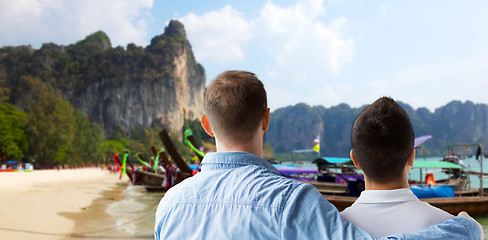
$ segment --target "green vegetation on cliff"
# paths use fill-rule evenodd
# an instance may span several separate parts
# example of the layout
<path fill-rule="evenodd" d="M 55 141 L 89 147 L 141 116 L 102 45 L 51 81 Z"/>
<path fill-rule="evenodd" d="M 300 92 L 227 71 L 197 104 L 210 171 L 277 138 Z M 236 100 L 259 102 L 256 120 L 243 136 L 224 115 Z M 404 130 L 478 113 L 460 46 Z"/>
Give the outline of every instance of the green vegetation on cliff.
<path fill-rule="evenodd" d="M 141 47 L 131 43 L 124 47 L 112 47 L 110 39 L 104 32 L 98 31 L 73 44 L 62 46 L 51 43 L 43 44 L 40 49 L 34 49 L 29 46 L 5 47 L 0 48 L 0 90 L 2 97 L 0 104 L 0 138 L 0 160 L 10 160 L 35 161 L 36 167 L 51 167 L 57 164 L 80 165 L 91 163 L 111 162 L 112 154 L 122 152 L 126 149 L 133 153 L 142 152 L 147 157 L 152 156 L 149 147 L 154 144 L 157 148 L 162 145 L 157 134 L 163 126 L 172 132 L 172 137 L 181 150 L 185 151 L 178 133 L 186 119 L 192 120 L 200 115 L 205 83 L 205 73 L 203 67 L 196 62 L 182 24 L 176 21 L 171 21 L 165 30 L 164 34 L 154 37 L 149 46 Z"/>

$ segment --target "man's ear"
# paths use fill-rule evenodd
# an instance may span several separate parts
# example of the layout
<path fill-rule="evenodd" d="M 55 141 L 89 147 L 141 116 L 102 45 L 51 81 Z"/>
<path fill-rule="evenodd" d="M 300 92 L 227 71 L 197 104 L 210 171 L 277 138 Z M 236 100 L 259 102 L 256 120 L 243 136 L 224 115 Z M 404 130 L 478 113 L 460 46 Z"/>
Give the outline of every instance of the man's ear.
<path fill-rule="evenodd" d="M 353 153 L 353 149 L 351 149 L 350 152 L 350 157 L 353 162 L 353 163 L 357 169 L 361 169 L 361 168 L 355 157 Z"/>
<path fill-rule="evenodd" d="M 206 133 L 211 137 L 214 137 L 214 133 L 213 132 L 206 116 L 206 114 L 203 114 L 201 118 L 201 124 Z"/>
<path fill-rule="evenodd" d="M 267 108 L 264 112 L 262 127 L 262 129 L 265 133 L 268 129 L 270 120 L 270 108 Z"/>
<path fill-rule="evenodd" d="M 414 165 L 415 158 L 416 154 L 416 150 L 414 148 L 411 153 L 407 162 L 407 165 L 411 167 L 415 166 Z"/>

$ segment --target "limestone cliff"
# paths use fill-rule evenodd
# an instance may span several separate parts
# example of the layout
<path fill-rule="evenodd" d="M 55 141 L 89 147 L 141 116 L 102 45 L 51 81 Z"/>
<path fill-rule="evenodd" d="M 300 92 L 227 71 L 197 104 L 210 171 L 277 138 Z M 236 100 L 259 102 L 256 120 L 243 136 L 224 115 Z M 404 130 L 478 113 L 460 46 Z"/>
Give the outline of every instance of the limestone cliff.
<path fill-rule="evenodd" d="M 352 108 L 346 104 L 341 104 L 328 108 L 317 106 L 310 107 L 304 103 L 278 109 L 271 113 L 270 125 L 269 130 L 266 134 L 265 142 L 273 146 L 276 152 L 287 152 L 298 149 L 310 149 L 314 146 L 313 139 L 320 134 L 321 155 L 325 156 L 348 157 L 351 147 L 350 142 L 352 125 L 356 117 L 365 106 L 357 108 Z M 434 137 L 425 143 L 421 155 L 424 151 L 429 156 L 442 156 L 447 154 L 447 146 L 455 144 L 464 144 L 481 143 L 485 148 L 485 155 L 488 144 L 488 104 L 476 104 L 470 101 L 463 102 L 453 101 L 439 108 L 432 112 L 425 108 L 414 109 L 406 103 L 398 102 L 410 117 L 416 136 L 430 135 Z M 472 149 L 473 152 L 466 154 L 474 154 L 476 149 Z"/>
<path fill-rule="evenodd" d="M 119 129 L 124 129 L 130 134 L 132 130 L 145 128 L 156 124 L 167 128 L 175 132 L 181 130 L 185 118 L 192 119 L 200 117 L 203 111 L 203 95 L 205 87 L 205 75 L 203 67 L 195 61 L 191 46 L 186 37 L 184 27 L 179 21 L 171 21 L 162 35 L 154 37 L 146 48 L 130 44 L 125 49 L 121 47 L 112 48 L 109 38 L 101 30 L 74 44 L 66 46 L 59 46 L 51 43 L 45 44 L 38 51 L 28 47 L 5 47 L 0 50 L 0 71 L 4 77 L 0 81 L 0 85 L 7 86 L 13 102 L 22 107 L 22 96 L 27 96 L 21 82 L 22 76 L 33 76 L 54 87 L 61 90 L 66 99 L 96 122 L 102 123 L 107 134 Z"/>

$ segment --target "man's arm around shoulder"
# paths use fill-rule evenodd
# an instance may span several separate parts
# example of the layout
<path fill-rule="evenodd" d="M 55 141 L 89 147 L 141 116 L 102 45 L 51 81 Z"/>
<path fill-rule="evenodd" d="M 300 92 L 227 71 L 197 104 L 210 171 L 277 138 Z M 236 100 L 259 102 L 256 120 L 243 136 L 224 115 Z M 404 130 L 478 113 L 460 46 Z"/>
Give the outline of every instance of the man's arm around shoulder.
<path fill-rule="evenodd" d="M 383 238 L 384 239 L 389 239 L 428 240 L 460 239 L 483 240 L 484 236 L 481 225 L 474 220 L 469 215 L 460 213 L 457 217 L 448 220 L 440 224 L 425 228 L 417 232 L 409 234 L 399 234 Z"/>
<path fill-rule="evenodd" d="M 282 239 L 310 239 L 314 238 L 337 239 L 375 239 L 364 231 L 343 220 L 335 207 L 330 203 L 312 186 L 302 185 L 293 191 L 286 206 L 283 211 Z M 425 228 L 417 232 L 409 234 L 399 234 L 383 238 L 383 239 L 428 240 L 465 239 L 477 240 L 482 239 L 481 226 L 473 219 L 466 215 L 459 216 L 448 220 L 440 224 Z"/>

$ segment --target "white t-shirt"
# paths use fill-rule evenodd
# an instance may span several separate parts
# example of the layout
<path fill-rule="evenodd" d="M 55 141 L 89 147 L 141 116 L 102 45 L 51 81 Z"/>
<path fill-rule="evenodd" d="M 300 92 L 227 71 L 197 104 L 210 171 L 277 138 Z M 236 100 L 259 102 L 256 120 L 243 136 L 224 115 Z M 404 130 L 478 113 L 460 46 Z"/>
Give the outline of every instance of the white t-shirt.
<path fill-rule="evenodd" d="M 349 207 L 340 213 L 343 219 L 350 222 L 366 231 L 375 237 L 380 238 L 388 235 L 400 233 L 411 233 L 429 226 L 436 225 L 454 217 L 454 216 L 425 202 L 420 201 L 411 191 L 408 187 L 394 190 L 366 190 L 362 192 L 360 196 L 351 207 Z"/>

